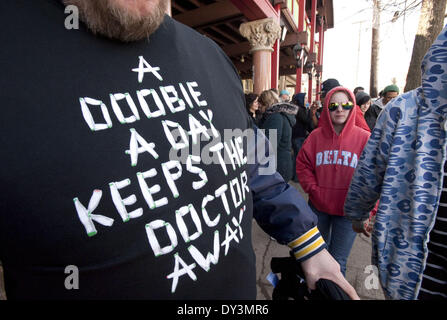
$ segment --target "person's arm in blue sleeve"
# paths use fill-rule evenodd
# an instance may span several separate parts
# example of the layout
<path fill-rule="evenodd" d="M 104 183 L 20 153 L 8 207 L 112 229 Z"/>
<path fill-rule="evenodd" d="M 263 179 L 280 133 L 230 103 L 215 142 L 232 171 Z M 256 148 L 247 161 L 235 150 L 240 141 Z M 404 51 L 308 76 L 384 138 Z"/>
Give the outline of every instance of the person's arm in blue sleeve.
<path fill-rule="evenodd" d="M 280 174 L 275 171 L 275 159 L 268 140 L 266 139 L 261 130 L 255 130 L 255 143 L 251 143 L 252 150 L 249 150 L 249 158 L 254 160 L 249 166 L 249 185 L 253 195 L 254 209 L 254 217 L 261 228 L 267 233 L 276 239 L 279 243 L 287 245 L 291 248 L 298 261 L 304 260 L 324 249 L 326 245 L 317 227 L 317 218 L 296 188 L 292 187 L 284 181 Z"/>
<path fill-rule="evenodd" d="M 353 299 L 359 299 L 355 290 L 344 277 L 340 271 L 340 266 L 326 249 L 326 245 L 317 228 L 317 218 L 300 194 L 295 188 L 286 183 L 276 171 L 274 152 L 270 148 L 269 142 L 261 131 L 254 127 L 254 134 L 248 142 L 248 164 L 249 185 L 253 195 L 254 211 L 253 216 L 264 231 L 277 239 L 279 243 L 286 244 L 290 247 L 303 270 L 309 289 L 315 289 L 315 282 L 322 278 L 332 280 Z"/>
<path fill-rule="evenodd" d="M 356 169 L 352 178 L 345 202 L 344 207 L 345 216 L 353 222 L 353 227 L 356 232 L 363 232 L 364 226 L 364 221 L 368 219 L 370 212 L 374 207 L 380 196 L 383 180 L 389 159 L 389 152 L 392 148 L 391 141 L 389 137 L 393 136 L 396 128 L 396 123 L 390 115 L 390 110 L 396 112 L 399 108 L 389 105 L 384 110 L 379 117 L 370 137 L 363 151 Z"/>

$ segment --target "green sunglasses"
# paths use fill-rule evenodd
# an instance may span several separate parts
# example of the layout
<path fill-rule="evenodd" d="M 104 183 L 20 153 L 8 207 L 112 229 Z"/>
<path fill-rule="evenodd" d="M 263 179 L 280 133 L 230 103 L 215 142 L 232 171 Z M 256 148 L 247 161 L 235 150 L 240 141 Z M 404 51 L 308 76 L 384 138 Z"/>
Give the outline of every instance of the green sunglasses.
<path fill-rule="evenodd" d="M 347 102 L 341 105 L 344 110 L 351 110 L 353 108 L 354 104 L 350 101 Z M 332 112 L 337 110 L 340 104 L 338 103 L 332 102 L 334 103 L 330 103 L 328 107 L 329 111 L 331 111 Z"/>

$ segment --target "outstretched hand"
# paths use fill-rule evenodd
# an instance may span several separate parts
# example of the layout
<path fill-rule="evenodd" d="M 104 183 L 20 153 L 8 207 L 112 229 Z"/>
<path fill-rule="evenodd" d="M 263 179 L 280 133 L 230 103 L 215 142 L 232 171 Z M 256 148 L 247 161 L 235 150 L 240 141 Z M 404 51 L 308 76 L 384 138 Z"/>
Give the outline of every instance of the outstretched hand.
<path fill-rule="evenodd" d="M 347 294 L 348 294 L 351 299 L 356 300 L 360 300 L 360 299 L 355 290 L 344 277 L 340 270 L 340 265 L 336 261 L 329 253 L 326 249 L 324 249 L 310 258 L 302 262 L 301 265 L 305 276 L 306 282 L 310 290 L 315 290 L 317 281 L 322 278 L 333 281 L 335 283 Z"/>

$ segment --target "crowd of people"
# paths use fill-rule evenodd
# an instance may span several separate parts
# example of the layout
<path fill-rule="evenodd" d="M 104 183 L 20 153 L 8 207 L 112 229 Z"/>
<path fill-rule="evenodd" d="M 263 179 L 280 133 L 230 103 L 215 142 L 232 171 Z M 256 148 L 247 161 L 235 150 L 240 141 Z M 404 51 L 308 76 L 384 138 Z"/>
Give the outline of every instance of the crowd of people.
<path fill-rule="evenodd" d="M 256 266 L 251 237 L 252 217 L 268 235 L 289 248 L 296 263 L 302 269 L 308 289 L 315 289 L 318 279 L 329 279 L 354 300 L 360 297 L 345 277 L 346 263 L 357 232 L 373 237 L 373 257 L 387 299 L 446 299 L 447 198 L 446 161 L 446 114 L 447 26 L 424 58 L 421 87 L 401 95 L 395 85 L 386 86 L 376 101 L 359 86 L 352 91 L 331 78 L 322 83 L 321 100 L 306 104 L 306 94 L 272 90 L 245 95 L 238 73 L 219 45 L 166 15 L 167 4 L 164 0 L 104 1 L 72 0 L 25 1 L 2 0 L 2 37 L 5 50 L 0 51 L 0 99 L 3 105 L 1 132 L 2 162 L 0 169 L 0 253 L 8 299 L 207 299 L 256 299 Z M 77 7 L 82 24 L 76 31 L 65 28 L 64 11 L 69 4 Z M 276 152 L 277 173 L 260 174 L 270 152 Z M 225 136 L 226 131 L 239 132 L 250 129 L 255 132 L 255 140 Z M 289 182 L 295 180 L 309 196 L 308 203 Z M 174 151 L 189 152 L 184 162 L 173 156 Z M 208 163 L 201 157 L 211 152 L 217 161 Z M 198 143 L 224 139 L 211 146 Z M 67 278 L 67 267 L 77 273 Z"/>
<path fill-rule="evenodd" d="M 291 180 L 299 183 L 309 197 L 309 206 L 318 218 L 318 228 L 328 246 L 328 250 L 340 265 L 342 273 L 346 275 L 346 265 L 356 234 L 351 226 L 351 221 L 345 217 L 343 207 L 349 185 L 363 149 L 368 140 L 376 119 L 384 105 L 380 103 L 384 98 L 377 99 L 378 103 L 371 106 L 371 98 L 362 87 L 355 88 L 353 92 L 341 86 L 338 80 L 332 78 L 322 82 L 321 101 L 315 101 L 311 104 L 306 103 L 306 93 L 295 93 L 291 99 L 288 90 L 281 90 L 278 94 L 276 89 L 265 90 L 259 96 L 253 93 L 246 94 L 246 107 L 253 124 L 264 130 L 269 141 L 275 144 L 277 157 L 277 171 L 287 183 Z M 393 90 L 398 93 L 397 85 L 389 85 L 383 90 L 384 94 Z M 376 110 L 368 115 L 370 109 Z M 273 142 L 271 132 L 275 133 Z M 370 214 L 374 216 L 376 208 Z"/>
<path fill-rule="evenodd" d="M 253 123 L 266 131 L 276 128 L 278 152 L 278 171 L 285 180 L 298 182 L 309 197 L 308 204 L 318 218 L 318 228 L 328 247 L 328 251 L 339 263 L 342 273 L 346 275 L 346 264 L 357 233 L 361 233 L 369 237 L 373 234 L 373 263 L 379 267 L 380 278 L 386 297 L 392 299 L 416 299 L 427 300 L 447 298 L 447 204 L 444 186 L 447 186 L 441 165 L 445 160 L 445 128 L 443 124 L 443 93 L 442 77 L 437 77 L 430 68 L 445 68 L 444 64 L 432 57 L 447 52 L 446 48 L 439 49 L 447 32 L 445 28 L 434 45 L 439 50 L 431 49 L 424 60 L 423 69 L 423 86 L 399 97 L 399 88 L 394 84 L 386 86 L 375 100 L 360 86 L 351 91 L 343 86 L 335 79 L 328 79 L 322 83 L 321 102 L 306 103 L 306 93 L 295 93 L 290 100 L 288 90 L 282 90 L 278 98 L 275 88 L 262 92 L 257 101 L 260 106 L 253 115 Z M 273 107 L 277 121 L 270 120 Z M 246 98 L 256 99 L 257 95 L 249 94 Z M 273 100 L 265 100 L 264 96 L 273 96 Z"/>

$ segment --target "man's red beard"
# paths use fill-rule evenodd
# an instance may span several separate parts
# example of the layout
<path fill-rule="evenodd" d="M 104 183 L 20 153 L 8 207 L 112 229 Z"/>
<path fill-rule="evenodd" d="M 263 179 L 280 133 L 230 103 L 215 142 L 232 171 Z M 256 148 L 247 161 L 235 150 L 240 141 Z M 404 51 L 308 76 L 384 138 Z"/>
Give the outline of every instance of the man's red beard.
<path fill-rule="evenodd" d="M 120 40 L 126 42 L 136 41 L 146 38 L 156 30 L 162 22 L 167 8 L 167 1 L 161 0 L 150 13 L 139 13 L 133 12 L 121 6 L 112 0 L 63 0 L 65 5 L 75 5 L 79 10 L 80 18 L 94 34 L 100 34 L 107 37 Z"/>

